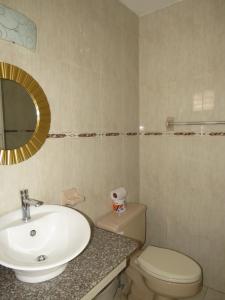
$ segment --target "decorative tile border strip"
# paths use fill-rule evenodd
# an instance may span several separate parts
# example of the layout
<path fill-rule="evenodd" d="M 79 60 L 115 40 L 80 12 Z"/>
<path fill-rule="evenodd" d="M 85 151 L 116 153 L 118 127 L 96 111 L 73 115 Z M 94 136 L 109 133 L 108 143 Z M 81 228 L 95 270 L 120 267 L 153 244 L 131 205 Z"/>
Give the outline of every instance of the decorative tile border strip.
<path fill-rule="evenodd" d="M 95 137 L 98 135 L 95 133 L 82 133 L 77 135 L 79 136 L 77 137 Z"/>
<path fill-rule="evenodd" d="M 124 136 L 138 136 L 139 134 L 139 132 L 128 132 L 124 133 L 120 132 L 113 132 L 97 133 L 93 132 L 89 133 L 79 133 L 65 132 L 63 133 L 50 133 L 48 134 L 48 138 L 68 138 L 66 137 L 75 138 L 81 138 L 98 137 L 103 136 L 107 137 Z"/>
<path fill-rule="evenodd" d="M 225 136 L 225 132 L 211 132 L 207 135 L 214 136 Z"/>
<path fill-rule="evenodd" d="M 140 135 L 143 136 L 225 136 L 225 132 L 189 132 L 185 131 L 173 132 L 168 131 L 162 132 L 154 132 L 148 131 L 150 132 L 141 132 Z"/>
<path fill-rule="evenodd" d="M 164 134 L 161 132 L 145 132 L 143 133 L 139 133 L 142 135 L 149 136 L 153 136 L 151 135 L 156 136 L 160 135 L 160 136 Z"/>
<path fill-rule="evenodd" d="M 116 132 L 108 132 L 110 133 L 105 133 L 105 136 L 117 136 L 122 135 L 120 133 Z"/>
<path fill-rule="evenodd" d="M 174 135 L 178 136 L 182 135 L 183 136 L 192 136 L 197 134 L 194 132 L 174 132 Z"/>
<path fill-rule="evenodd" d="M 165 131 L 167 132 L 151 131 L 148 131 L 144 132 L 124 132 L 126 133 L 116 132 L 96 133 L 95 132 L 85 133 L 74 133 L 70 132 L 60 133 L 52 133 L 48 134 L 48 138 L 52 139 L 53 138 L 81 138 L 102 137 L 106 137 L 127 136 L 177 136 L 225 136 L 225 132 L 189 132 L 185 131 L 173 132 Z"/>
<path fill-rule="evenodd" d="M 7 129 L 3 131 L 6 133 L 22 133 L 20 132 L 24 133 L 24 132 L 28 133 L 29 132 L 30 133 L 35 131 L 31 129 L 20 129 L 22 130 L 14 129 Z"/>
<path fill-rule="evenodd" d="M 64 138 L 68 135 L 65 134 L 48 134 L 48 138 Z"/>

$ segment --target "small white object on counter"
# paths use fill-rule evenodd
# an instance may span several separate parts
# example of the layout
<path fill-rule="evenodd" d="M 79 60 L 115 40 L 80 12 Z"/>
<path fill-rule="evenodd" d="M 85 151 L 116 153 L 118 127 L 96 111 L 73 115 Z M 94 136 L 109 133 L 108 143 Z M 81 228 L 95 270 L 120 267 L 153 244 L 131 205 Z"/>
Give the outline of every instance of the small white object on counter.
<path fill-rule="evenodd" d="M 120 214 L 126 211 L 126 200 L 127 192 L 125 188 L 124 187 L 120 187 L 116 189 L 112 191 L 111 190 L 110 196 L 111 194 L 112 203 L 112 207 L 113 211 Z"/>

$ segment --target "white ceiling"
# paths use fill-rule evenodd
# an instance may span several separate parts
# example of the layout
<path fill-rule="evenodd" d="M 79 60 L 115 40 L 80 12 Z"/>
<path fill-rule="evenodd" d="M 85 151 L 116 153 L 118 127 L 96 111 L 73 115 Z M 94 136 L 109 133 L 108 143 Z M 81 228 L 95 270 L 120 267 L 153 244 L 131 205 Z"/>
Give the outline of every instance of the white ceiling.
<path fill-rule="evenodd" d="M 178 2 L 183 1 L 181 0 L 120 0 L 122 3 L 135 13 L 140 16 L 142 16 L 155 11 L 166 7 Z"/>

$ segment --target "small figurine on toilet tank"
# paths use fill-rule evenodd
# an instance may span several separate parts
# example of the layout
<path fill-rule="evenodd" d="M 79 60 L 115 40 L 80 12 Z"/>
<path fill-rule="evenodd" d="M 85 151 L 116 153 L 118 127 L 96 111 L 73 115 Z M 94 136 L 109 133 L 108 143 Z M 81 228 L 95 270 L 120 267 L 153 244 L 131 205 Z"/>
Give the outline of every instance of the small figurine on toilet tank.
<path fill-rule="evenodd" d="M 111 192 L 112 206 L 113 211 L 116 213 L 120 214 L 126 211 L 126 200 L 127 192 L 125 188 L 124 187 L 120 187 L 112 191 Z"/>

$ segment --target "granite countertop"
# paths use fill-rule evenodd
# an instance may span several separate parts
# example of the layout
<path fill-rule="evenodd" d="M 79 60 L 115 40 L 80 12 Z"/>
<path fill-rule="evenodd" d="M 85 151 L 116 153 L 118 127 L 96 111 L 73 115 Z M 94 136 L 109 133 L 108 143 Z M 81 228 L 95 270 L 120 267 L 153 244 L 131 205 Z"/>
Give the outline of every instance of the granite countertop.
<path fill-rule="evenodd" d="M 10 269 L 0 266 L 0 300 L 10 300 L 16 299 L 31 300 L 39 299 L 44 300 L 81 299 L 127 257 L 139 247 L 138 242 L 123 236 L 94 227 L 92 229 L 92 238 L 87 248 L 77 257 L 68 263 L 66 270 L 59 276 L 45 282 L 32 284 L 22 282 L 16 279 L 14 272 Z"/>

